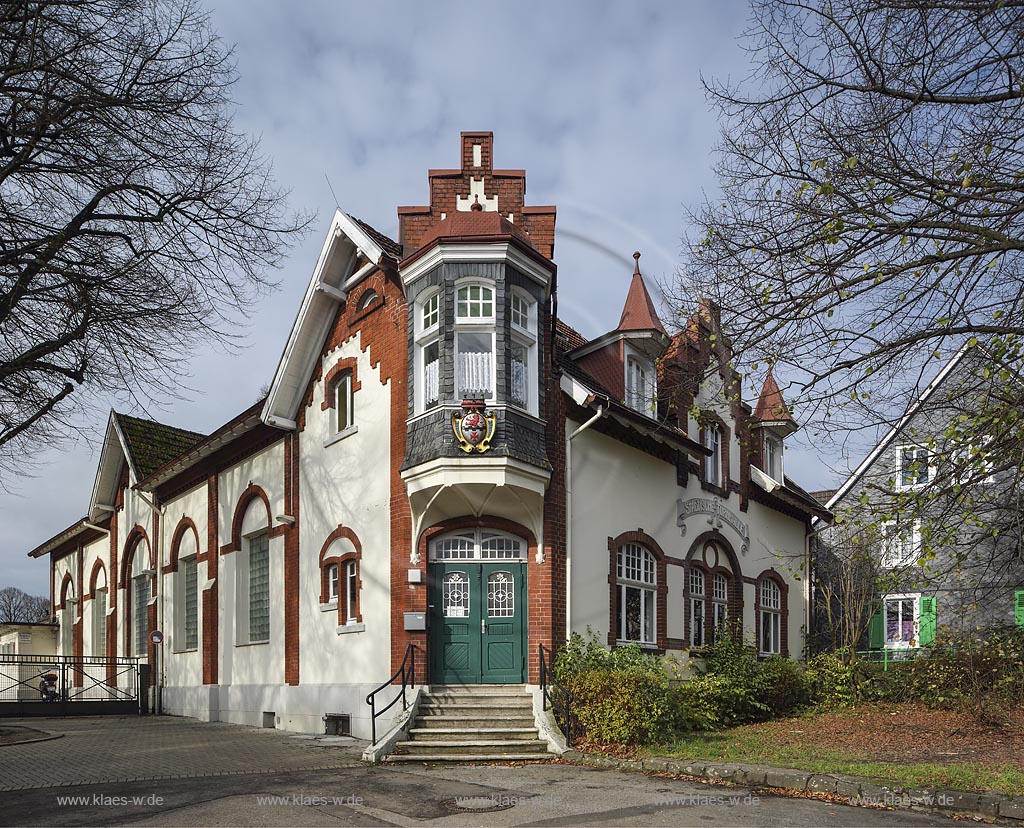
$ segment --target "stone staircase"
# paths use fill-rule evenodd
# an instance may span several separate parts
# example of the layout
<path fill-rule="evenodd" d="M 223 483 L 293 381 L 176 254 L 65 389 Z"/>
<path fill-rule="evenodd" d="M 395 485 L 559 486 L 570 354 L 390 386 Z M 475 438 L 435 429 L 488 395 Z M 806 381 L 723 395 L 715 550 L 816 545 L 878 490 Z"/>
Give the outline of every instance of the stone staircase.
<path fill-rule="evenodd" d="M 547 742 L 540 739 L 533 715 L 532 698 L 524 692 L 524 685 L 435 685 L 429 693 L 422 695 L 417 717 L 409 734 L 411 739 L 396 743 L 396 751 L 385 758 L 384 762 L 478 762 L 540 760 L 554 758 L 547 750 Z"/>

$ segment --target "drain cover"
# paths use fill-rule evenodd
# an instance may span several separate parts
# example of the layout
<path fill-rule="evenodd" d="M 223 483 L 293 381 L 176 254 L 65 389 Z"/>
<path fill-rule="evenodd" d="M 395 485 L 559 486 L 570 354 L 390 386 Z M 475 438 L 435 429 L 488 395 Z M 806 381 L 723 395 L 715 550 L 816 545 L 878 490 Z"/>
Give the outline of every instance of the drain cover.
<path fill-rule="evenodd" d="M 449 811 L 478 813 L 502 811 L 513 807 L 516 803 L 515 798 L 496 796 L 473 796 L 471 797 L 460 797 L 444 801 L 444 805 Z"/>

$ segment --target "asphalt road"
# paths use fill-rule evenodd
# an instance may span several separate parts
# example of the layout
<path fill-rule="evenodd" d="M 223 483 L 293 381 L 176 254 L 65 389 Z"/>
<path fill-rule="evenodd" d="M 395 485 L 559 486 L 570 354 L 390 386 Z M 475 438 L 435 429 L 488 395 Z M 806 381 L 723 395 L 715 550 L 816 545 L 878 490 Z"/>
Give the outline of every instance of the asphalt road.
<path fill-rule="evenodd" d="M 766 796 L 743 788 L 708 785 L 629 772 L 550 763 L 514 766 L 365 766 L 358 762 L 359 743 L 306 739 L 279 732 L 170 719 L 66 721 L 64 738 L 27 745 L 0 746 L 0 787 L 11 787 L 15 778 L 17 789 L 0 792 L 0 825 L 53 826 L 139 825 L 170 826 L 638 826 L 817 826 L 952 825 L 951 820 L 930 814 L 866 809 L 812 800 Z M 56 732 L 61 722 L 34 725 Z M 35 777 L 24 774 L 23 761 L 35 768 Z M 457 809 L 501 806 L 493 812 Z M 77 774 L 85 784 L 68 784 Z M 137 776 L 123 776 L 127 767 Z"/>

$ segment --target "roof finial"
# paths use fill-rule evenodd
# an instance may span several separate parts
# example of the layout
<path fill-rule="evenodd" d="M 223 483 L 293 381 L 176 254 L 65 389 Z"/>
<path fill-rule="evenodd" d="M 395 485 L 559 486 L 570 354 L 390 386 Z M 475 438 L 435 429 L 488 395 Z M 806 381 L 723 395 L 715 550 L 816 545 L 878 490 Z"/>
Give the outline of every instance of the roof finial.
<path fill-rule="evenodd" d="M 474 202 L 471 206 L 471 210 L 476 211 L 482 211 L 483 207 L 480 203 L 479 198 L 479 194 L 474 194 Z"/>
<path fill-rule="evenodd" d="M 633 253 L 633 256 L 635 263 L 634 275 L 640 275 L 639 266 L 639 261 L 641 254 L 638 250 Z"/>

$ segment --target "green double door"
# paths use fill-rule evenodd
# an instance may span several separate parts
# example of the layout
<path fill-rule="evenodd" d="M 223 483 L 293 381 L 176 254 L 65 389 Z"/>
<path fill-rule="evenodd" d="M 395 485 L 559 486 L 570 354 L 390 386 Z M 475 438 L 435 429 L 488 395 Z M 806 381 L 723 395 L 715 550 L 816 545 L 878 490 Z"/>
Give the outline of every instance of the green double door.
<path fill-rule="evenodd" d="M 439 684 L 488 684 L 521 683 L 525 681 L 525 625 L 526 612 L 525 565 L 517 562 L 486 563 L 465 561 L 430 563 L 428 583 L 430 681 Z"/>

